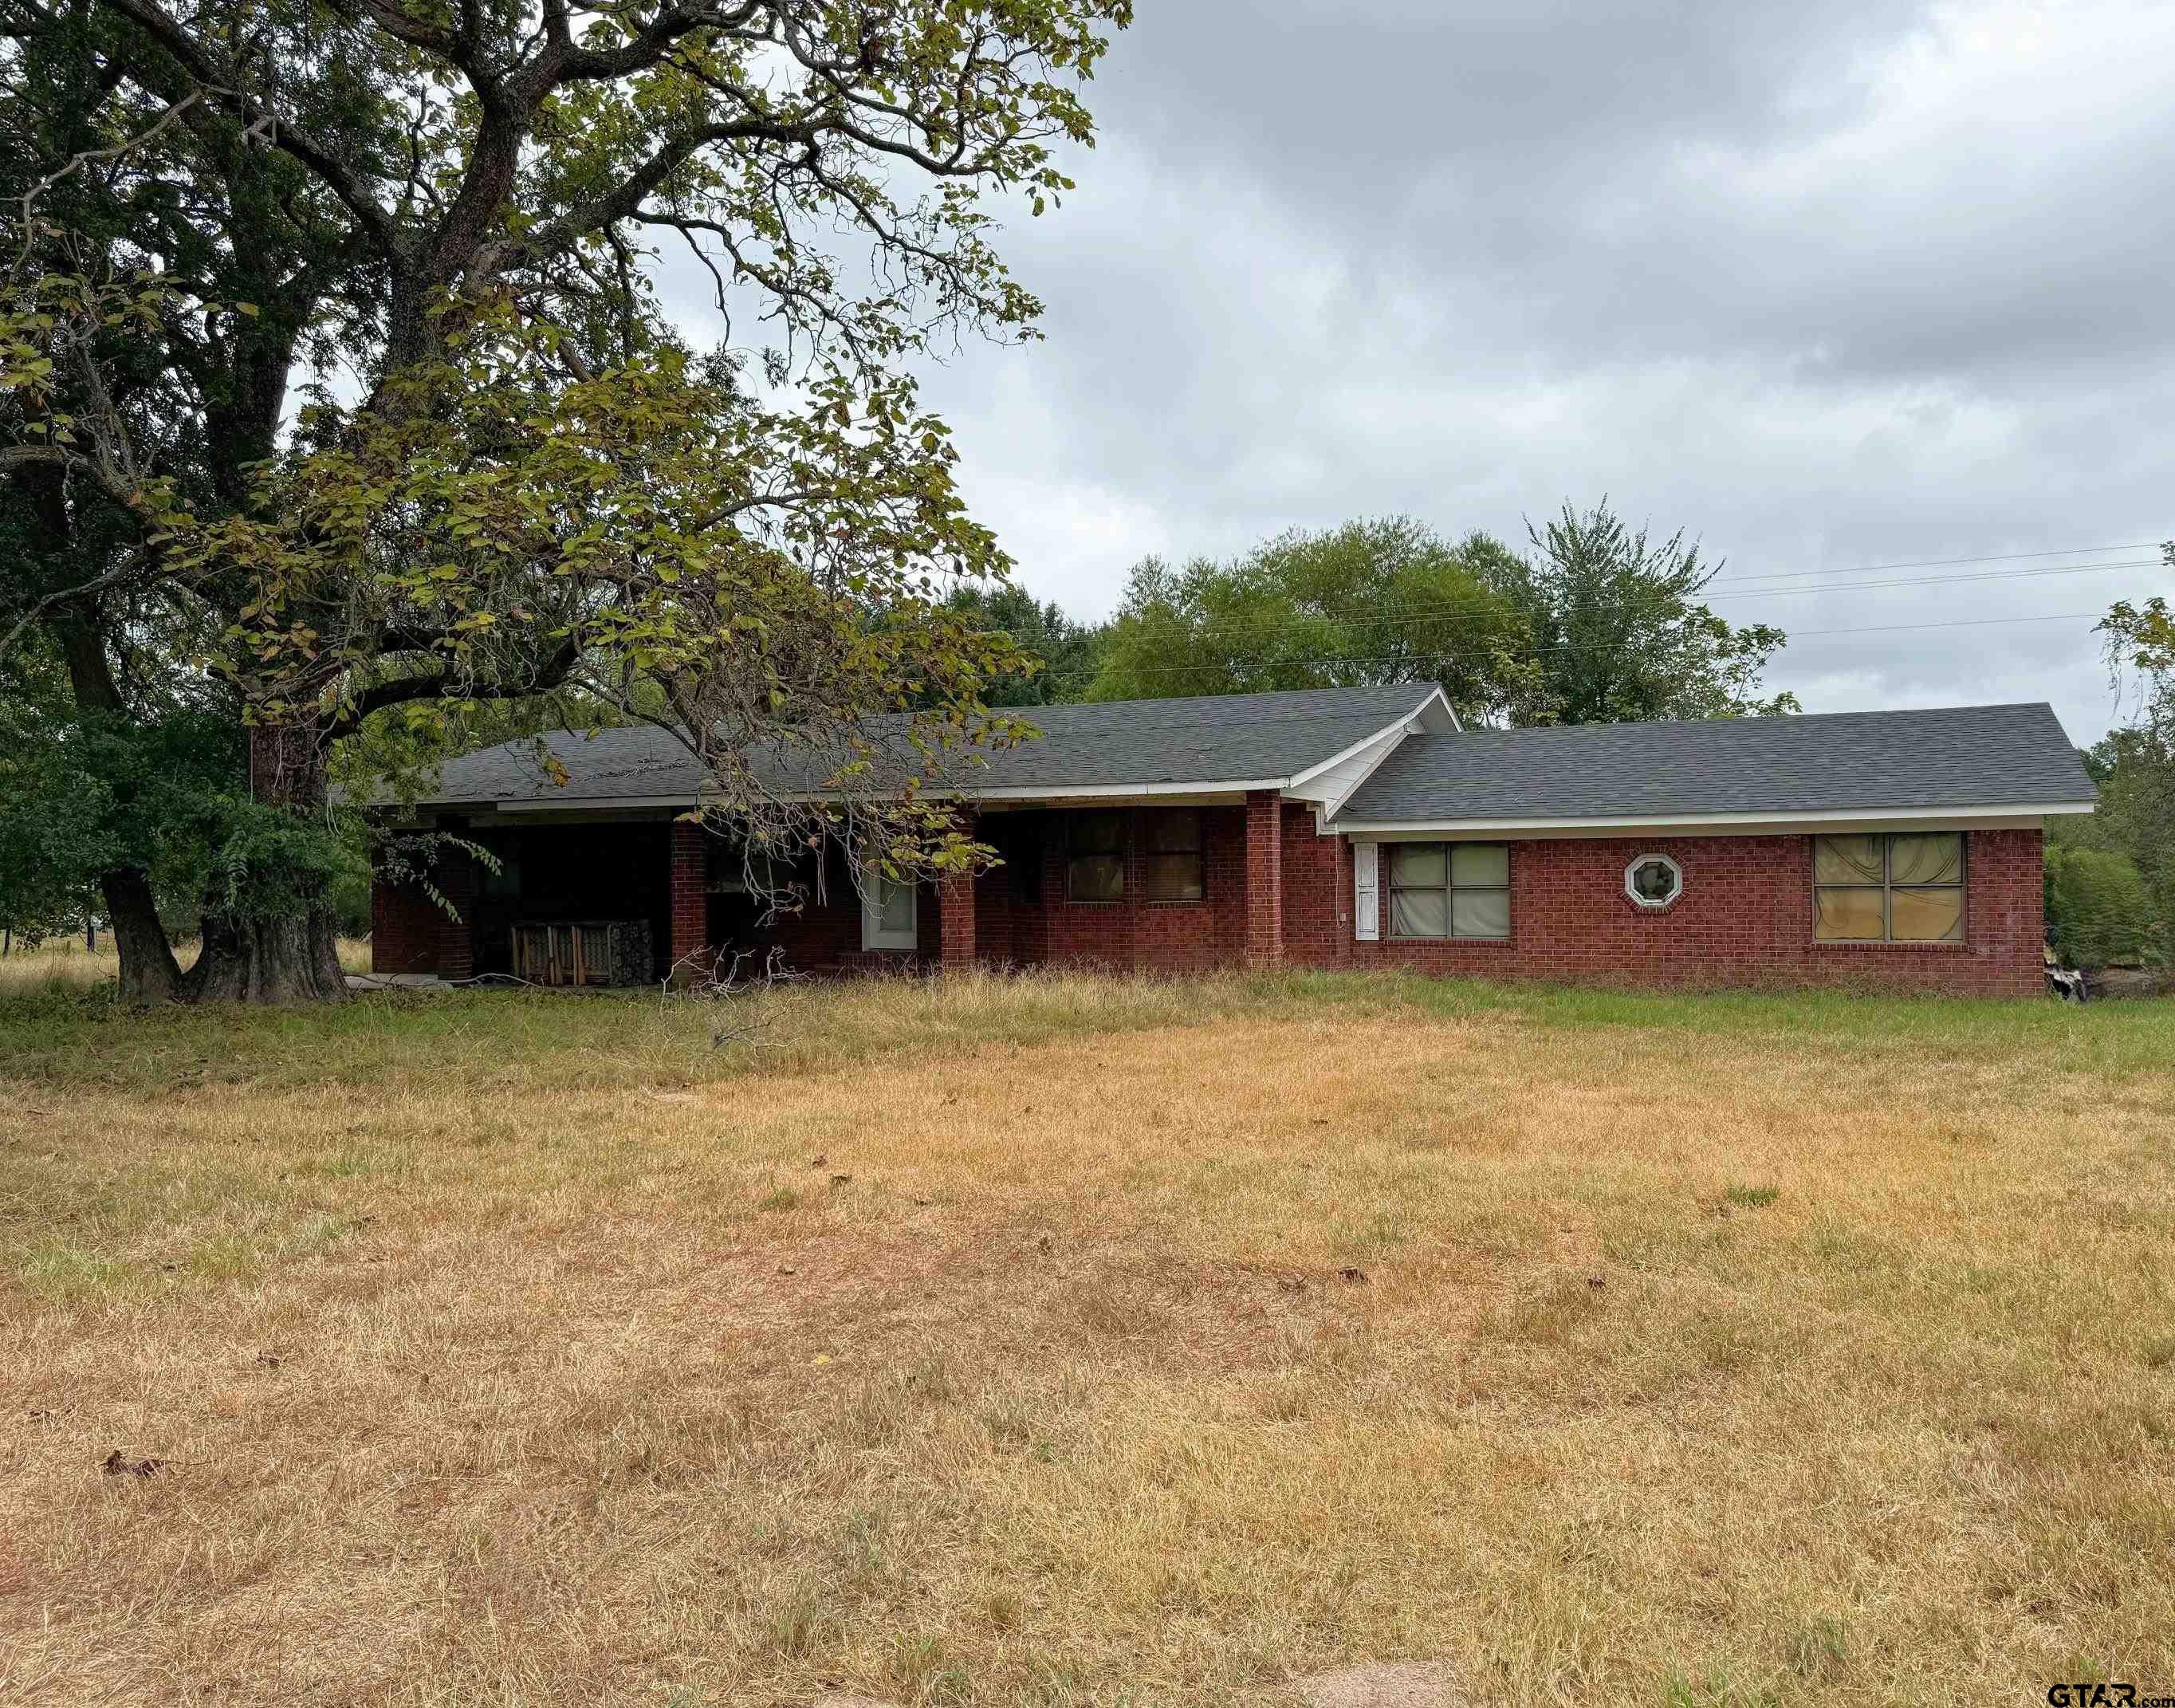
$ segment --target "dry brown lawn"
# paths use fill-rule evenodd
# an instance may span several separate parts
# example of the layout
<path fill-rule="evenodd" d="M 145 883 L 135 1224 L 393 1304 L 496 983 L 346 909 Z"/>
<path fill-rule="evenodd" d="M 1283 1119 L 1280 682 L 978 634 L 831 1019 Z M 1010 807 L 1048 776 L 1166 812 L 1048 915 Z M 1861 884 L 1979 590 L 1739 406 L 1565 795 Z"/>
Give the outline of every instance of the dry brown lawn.
<path fill-rule="evenodd" d="M 1050 977 L 805 990 L 778 999 L 773 1049 L 712 1049 L 702 1014 L 648 998 L 370 997 L 330 1016 L 111 1015 L 85 997 L 0 1008 L 0 1699 L 41 1703 L 777 1705 L 837 1688 L 905 1703 L 1272 1704 L 1294 1674 L 1368 1658 L 1449 1657 L 1476 1702 L 1675 1705 L 2039 1702 L 2056 1679 L 2115 1678 L 2175 1691 L 2175 1022 L 2167 1009 L 1522 995 L 1359 979 L 1154 984 Z"/>

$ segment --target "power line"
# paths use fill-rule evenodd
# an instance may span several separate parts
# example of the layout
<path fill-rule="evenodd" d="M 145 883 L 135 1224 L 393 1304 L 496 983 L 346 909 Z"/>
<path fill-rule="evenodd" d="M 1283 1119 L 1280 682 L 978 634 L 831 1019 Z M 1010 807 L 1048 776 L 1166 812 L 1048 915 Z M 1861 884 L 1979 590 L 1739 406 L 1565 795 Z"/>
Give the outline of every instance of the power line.
<path fill-rule="evenodd" d="M 1777 572 L 1781 576 L 1799 575 L 1877 573 L 1893 570 L 1949 567 L 1988 562 L 2011 561 L 2054 556 L 2089 556 L 2118 551 L 2160 551 L 2164 543 L 2156 541 L 2102 547 L 2066 548 L 2047 550 L 1936 560 L 1928 560 Z M 1764 578 L 1760 577 L 1720 577 L 1714 584 L 1723 584 L 1731 581 Z"/>
<path fill-rule="evenodd" d="M 2104 612 L 2091 612 L 1852 626 L 1799 632 L 1793 639 L 1982 626 L 2102 620 Z M 1261 661 L 1269 669 L 1331 664 L 1439 664 L 1454 659 L 1487 656 L 1473 653 L 1423 650 L 1364 657 L 1335 654 L 1304 659 L 1281 659 Z M 1201 673 L 1216 668 L 1212 664 L 1146 667 L 1128 671 L 1131 675 L 1157 675 Z M 1532 649 L 1536 653 L 1610 650 L 1615 643 L 1562 643 Z"/>

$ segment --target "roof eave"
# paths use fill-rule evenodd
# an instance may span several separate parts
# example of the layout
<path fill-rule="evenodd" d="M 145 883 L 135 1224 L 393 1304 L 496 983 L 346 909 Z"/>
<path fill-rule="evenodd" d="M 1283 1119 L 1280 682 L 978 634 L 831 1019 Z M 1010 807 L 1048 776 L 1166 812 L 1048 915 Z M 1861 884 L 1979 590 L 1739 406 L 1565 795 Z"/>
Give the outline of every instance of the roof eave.
<path fill-rule="evenodd" d="M 1686 814 L 1643 813 L 1584 816 L 1359 819 L 1340 816 L 1330 823 L 1332 831 L 1357 836 L 1494 833 L 1500 834 L 1711 828 L 1718 829 L 1844 823 L 1873 821 L 1918 821 L 2030 818 L 2092 812 L 2094 800 L 1934 806 L 1885 806 Z"/>

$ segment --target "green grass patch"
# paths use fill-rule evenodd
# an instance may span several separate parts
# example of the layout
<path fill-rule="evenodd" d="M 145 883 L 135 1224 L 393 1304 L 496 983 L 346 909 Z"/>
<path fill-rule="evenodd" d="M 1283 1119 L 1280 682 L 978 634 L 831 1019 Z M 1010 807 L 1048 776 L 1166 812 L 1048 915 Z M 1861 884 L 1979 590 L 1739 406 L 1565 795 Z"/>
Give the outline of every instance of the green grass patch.
<path fill-rule="evenodd" d="M 1191 1027 L 1222 1019 L 1356 1008 L 1390 1018 L 1499 1019 L 1538 1028 L 1657 1029 L 1849 1049 L 1861 1071 L 1931 1050 L 1961 1061 L 2006 1065 L 2024 1058 L 2048 1071 L 2088 1076 L 2099 1096 L 2134 1075 L 2175 1070 L 2175 1004 L 2149 1000 L 2089 1005 L 1863 995 L 1835 992 L 1671 994 L 1500 984 L 1398 973 L 1299 973 L 1108 977 L 1043 969 L 1015 976 L 800 986 L 750 998 L 765 1047 L 711 1044 L 713 1010 L 648 990 L 605 995 L 510 990 L 373 993 L 322 1007 L 129 1010 L 81 990 L 0 995 L 0 1033 L 9 1077 L 35 1086 L 83 1086 L 173 1094 L 318 1085 L 393 1086 L 451 1076 L 467 1087 L 523 1091 L 698 1085 L 753 1075 L 819 1071 L 890 1055 L 1018 1047 L 1128 1031 Z M 361 1156 L 322 1166 L 372 1167 Z"/>

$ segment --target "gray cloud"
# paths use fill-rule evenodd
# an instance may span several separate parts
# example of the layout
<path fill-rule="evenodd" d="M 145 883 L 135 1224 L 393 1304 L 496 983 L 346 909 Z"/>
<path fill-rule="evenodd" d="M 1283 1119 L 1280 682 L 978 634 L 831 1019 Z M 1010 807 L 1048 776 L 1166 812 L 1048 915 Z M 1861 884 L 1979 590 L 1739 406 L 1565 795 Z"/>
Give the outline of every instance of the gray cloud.
<path fill-rule="evenodd" d="M 1698 534 L 1733 575 L 1803 570 L 1816 581 L 1856 565 L 2147 541 L 2169 535 L 2175 332 L 2162 306 L 2172 248 L 2163 186 L 2175 175 L 2175 11 L 2147 0 L 1961 0 L 1952 5 L 1722 0 L 1148 0 L 1089 91 L 1102 135 L 1061 210 L 1012 222 L 1006 251 L 1049 306 L 1046 341 L 1015 352 L 970 347 L 928 379 L 957 431 L 969 496 L 1019 560 L 1027 584 L 1086 615 L 1107 611 L 1139 555 L 1232 551 L 1283 528 L 1391 510 L 1520 540 L 1522 518 L 1609 494 L 1626 513 Z M 2096 736 L 2113 710 L 2087 620 L 1822 637 L 1810 631 L 2097 610 L 2167 580 L 2138 570 L 1765 598 L 1717 587 L 1718 610 L 1799 632 L 1774 675 L 1814 709 L 2049 697 L 2079 740 Z"/>

